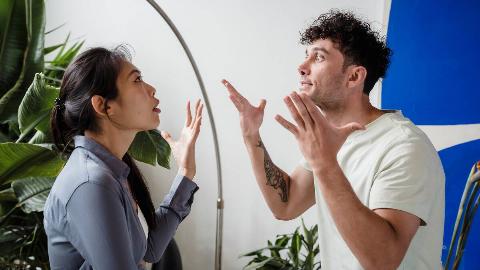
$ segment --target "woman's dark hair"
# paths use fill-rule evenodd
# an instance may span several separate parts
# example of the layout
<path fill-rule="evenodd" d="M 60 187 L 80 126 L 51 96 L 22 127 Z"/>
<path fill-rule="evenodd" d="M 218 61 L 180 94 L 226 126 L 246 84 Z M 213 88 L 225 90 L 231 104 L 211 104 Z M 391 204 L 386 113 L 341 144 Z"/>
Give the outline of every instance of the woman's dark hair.
<path fill-rule="evenodd" d="M 372 30 L 369 23 L 359 20 L 351 12 L 343 12 L 336 10 L 331 10 L 330 12 L 320 15 L 301 35 L 300 42 L 304 45 L 310 45 L 318 39 L 329 39 L 336 44 L 344 56 L 345 59 L 344 68 L 352 64 L 363 66 L 367 69 L 367 74 L 364 85 L 364 93 L 368 95 L 379 78 L 383 78 L 389 65 L 392 52 L 386 45 L 385 41 L 376 32 Z"/>
<path fill-rule="evenodd" d="M 116 83 L 120 70 L 125 61 L 131 61 L 131 56 L 126 46 L 122 45 L 112 50 L 100 47 L 92 48 L 82 53 L 67 67 L 63 77 L 60 89 L 60 93 L 52 112 L 51 127 L 54 143 L 57 149 L 68 157 L 73 150 L 73 136 L 78 135 L 84 135 L 85 130 L 96 132 L 100 131 L 96 120 L 95 111 L 91 103 L 92 96 L 97 95 L 102 96 L 105 100 L 104 107 L 106 111 L 108 101 L 116 98 L 118 94 Z M 127 179 L 133 198 L 138 204 L 150 229 L 154 228 L 156 224 L 155 211 L 148 188 L 141 173 L 131 157 L 126 153 L 122 160 L 131 168 Z"/>

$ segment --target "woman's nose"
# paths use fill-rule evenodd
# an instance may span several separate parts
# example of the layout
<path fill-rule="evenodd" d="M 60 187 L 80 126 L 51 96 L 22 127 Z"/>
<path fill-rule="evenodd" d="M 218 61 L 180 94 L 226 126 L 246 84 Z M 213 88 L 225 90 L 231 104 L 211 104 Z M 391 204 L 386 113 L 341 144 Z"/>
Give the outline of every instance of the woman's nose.
<path fill-rule="evenodd" d="M 149 91 L 150 91 L 152 96 L 154 96 L 156 92 L 156 89 L 151 85 L 147 83 Z"/>

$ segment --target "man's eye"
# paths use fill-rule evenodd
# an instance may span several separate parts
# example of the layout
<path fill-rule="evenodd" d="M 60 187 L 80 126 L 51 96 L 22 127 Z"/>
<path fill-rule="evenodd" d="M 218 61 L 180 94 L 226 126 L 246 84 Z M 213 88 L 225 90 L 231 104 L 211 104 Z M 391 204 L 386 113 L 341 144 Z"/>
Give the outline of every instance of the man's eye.
<path fill-rule="evenodd" d="M 315 60 L 318 61 L 323 61 L 324 60 L 324 56 L 320 54 L 316 54 L 316 56 Z"/>
<path fill-rule="evenodd" d="M 139 82 L 143 81 L 143 76 L 138 76 L 135 80 L 135 82 Z"/>

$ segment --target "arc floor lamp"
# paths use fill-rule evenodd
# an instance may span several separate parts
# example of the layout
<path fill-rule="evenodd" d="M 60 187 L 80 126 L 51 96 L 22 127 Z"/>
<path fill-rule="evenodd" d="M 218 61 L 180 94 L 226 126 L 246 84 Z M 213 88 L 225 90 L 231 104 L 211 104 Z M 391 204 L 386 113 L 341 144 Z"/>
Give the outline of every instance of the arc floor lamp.
<path fill-rule="evenodd" d="M 201 92 L 208 114 L 213 136 L 213 140 L 215 152 L 218 188 L 217 203 L 216 228 L 215 253 L 215 270 L 221 270 L 222 241 L 223 239 L 223 210 L 224 206 L 222 184 L 221 163 L 216 128 L 211 108 L 206 90 L 198 68 L 194 59 L 186 43 L 177 28 L 161 7 L 153 0 L 146 0 L 166 22 L 174 34 L 184 50 L 193 69 L 200 88 Z"/>

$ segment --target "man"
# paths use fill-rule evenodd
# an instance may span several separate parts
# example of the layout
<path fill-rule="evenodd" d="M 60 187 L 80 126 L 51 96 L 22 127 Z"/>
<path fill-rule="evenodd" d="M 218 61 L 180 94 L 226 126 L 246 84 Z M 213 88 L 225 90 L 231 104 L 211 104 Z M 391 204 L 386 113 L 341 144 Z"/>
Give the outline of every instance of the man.
<path fill-rule="evenodd" d="M 301 93 L 293 92 L 284 99 L 295 123 L 291 123 L 278 115 L 274 118 L 295 136 L 304 159 L 290 176 L 275 165 L 270 157 L 260 136 L 259 129 L 262 123 L 266 101 L 262 100 L 258 107 L 253 106 L 227 81 L 223 81 L 229 92 L 231 100 L 239 111 L 242 134 L 247 148 L 257 182 L 269 207 L 277 219 L 288 220 L 296 218 L 316 203 L 319 215 L 319 240 L 322 269 L 441 269 L 440 257 L 442 244 L 444 213 L 444 173 L 436 151 L 425 134 L 399 112 L 379 110 L 370 104 L 368 95 L 379 78 L 384 77 L 388 66 L 391 51 L 368 24 L 358 19 L 351 13 L 332 11 L 320 16 L 301 36 L 301 43 L 307 46 L 305 61 L 298 68 L 301 80 Z"/>

